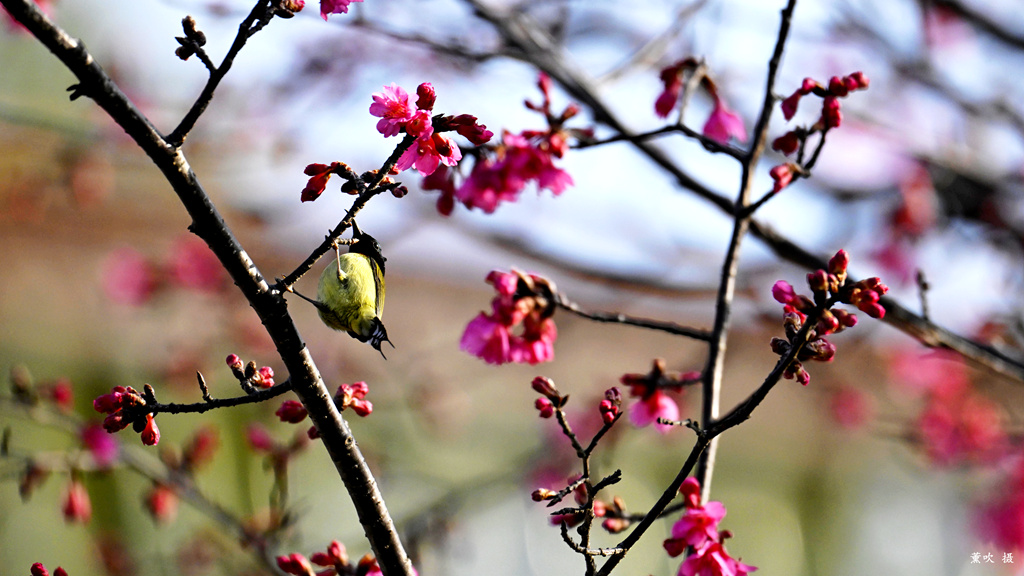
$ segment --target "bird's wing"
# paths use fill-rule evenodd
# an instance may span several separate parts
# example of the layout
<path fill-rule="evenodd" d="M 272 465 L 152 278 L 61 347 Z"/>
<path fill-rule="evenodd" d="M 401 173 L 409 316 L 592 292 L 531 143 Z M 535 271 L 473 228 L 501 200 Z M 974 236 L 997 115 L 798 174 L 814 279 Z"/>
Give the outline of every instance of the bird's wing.
<path fill-rule="evenodd" d="M 382 312 L 384 303 L 386 287 L 384 277 L 381 269 L 372 259 L 368 259 L 370 265 L 372 269 L 375 293 L 375 313 L 378 318 L 382 317 Z"/>

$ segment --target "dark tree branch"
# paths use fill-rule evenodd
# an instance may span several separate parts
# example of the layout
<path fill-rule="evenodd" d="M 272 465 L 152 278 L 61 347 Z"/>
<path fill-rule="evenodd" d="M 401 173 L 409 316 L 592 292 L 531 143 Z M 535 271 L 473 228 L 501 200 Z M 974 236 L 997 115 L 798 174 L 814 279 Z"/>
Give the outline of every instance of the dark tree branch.
<path fill-rule="evenodd" d="M 239 243 L 202 187 L 179 147 L 165 140 L 142 113 L 138 111 L 81 44 L 55 25 L 30 0 L 0 0 L 1 4 L 57 57 L 79 80 L 82 92 L 91 98 L 140 146 L 166 178 L 192 219 L 189 229 L 207 243 L 262 321 L 273 341 L 289 374 L 293 389 L 300 398 L 321 435 L 323 442 L 345 485 L 367 537 L 385 575 L 412 575 L 412 569 L 371 472 L 358 448 L 347 424 L 335 406 L 314 362 L 287 310 L 287 305 L 280 291 L 272 290 L 256 266 Z"/>
<path fill-rule="evenodd" d="M 979 29 L 1004 43 L 1011 48 L 1024 51 L 1024 36 L 1012 32 L 986 16 L 974 10 L 958 0 L 930 0 L 935 6 L 947 9 L 956 14 Z"/>

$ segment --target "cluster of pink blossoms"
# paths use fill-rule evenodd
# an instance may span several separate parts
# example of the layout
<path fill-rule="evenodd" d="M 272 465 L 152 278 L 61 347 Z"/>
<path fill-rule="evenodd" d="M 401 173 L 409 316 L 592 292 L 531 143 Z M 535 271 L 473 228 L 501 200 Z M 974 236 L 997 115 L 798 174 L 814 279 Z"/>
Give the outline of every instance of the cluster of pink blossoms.
<path fill-rule="evenodd" d="M 671 557 L 677 557 L 692 546 L 693 553 L 685 559 L 678 571 L 678 576 L 743 576 L 758 569 L 732 558 L 724 548 L 724 540 L 732 535 L 728 531 L 718 532 L 718 525 L 726 514 L 726 509 L 721 502 L 713 501 L 700 505 L 700 485 L 696 478 L 691 477 L 686 479 L 680 489 L 686 507 L 682 517 L 673 525 L 670 538 L 663 542 L 664 547 Z"/>
<path fill-rule="evenodd" d="M 457 171 L 444 166 L 423 180 L 423 190 L 438 190 L 441 194 L 437 203 L 439 213 L 450 216 L 457 200 L 470 209 L 477 208 L 492 214 L 502 202 L 514 202 L 531 182 L 539 189 L 549 190 L 557 196 L 573 183 L 571 176 L 554 164 L 554 160 L 562 158 L 569 148 L 569 141 L 573 134 L 586 135 L 591 132 L 564 128 L 564 124 L 579 113 L 579 107 L 572 103 L 557 115 L 551 109 L 551 82 L 548 76 L 542 73 L 537 83 L 544 97 L 541 105 L 526 101 L 527 108 L 543 114 L 549 125 L 548 130 L 525 130 L 517 134 L 503 131 L 501 143 L 495 146 L 479 148 L 475 151 L 477 158 L 472 170 L 460 185 L 456 184 Z"/>
<path fill-rule="evenodd" d="M 971 465 L 986 465 L 998 461 L 1006 455 L 1011 442 L 1010 435 L 1005 426 L 1005 414 L 998 404 L 975 389 L 965 362 L 954 354 L 933 352 L 923 355 L 905 351 L 895 356 L 890 365 L 893 380 L 913 395 L 923 395 L 923 407 L 915 423 L 914 438 L 919 441 L 925 455 L 933 465 L 944 467 Z"/>
<path fill-rule="evenodd" d="M 387 138 L 403 132 L 416 138 L 412 146 L 400 156 L 394 170 L 401 172 L 414 166 L 423 177 L 432 174 L 440 165 L 455 166 L 463 156 L 456 142 L 441 133 L 454 130 L 477 146 L 488 142 L 494 134 L 476 122 L 475 116 L 439 117 L 436 122 L 430 117 L 437 96 L 431 84 L 423 83 L 417 87 L 417 102 L 411 103 L 409 94 L 395 83 L 384 87 L 382 92 L 373 94 L 369 112 L 380 119 L 377 124 L 377 130 Z"/>
<path fill-rule="evenodd" d="M 495 287 L 497 294 L 492 301 L 492 310 L 490 314 L 482 312 L 468 324 L 460 341 L 461 349 L 492 364 L 501 364 L 513 362 L 535 364 L 552 360 L 554 354 L 553 345 L 558 332 L 552 317 L 555 307 L 553 297 L 555 290 L 553 285 L 544 278 L 514 270 L 508 273 L 494 270 L 485 279 Z M 521 334 L 513 334 L 513 330 L 522 327 Z"/>
<path fill-rule="evenodd" d="M 878 300 L 889 290 L 876 276 L 853 283 L 846 280 L 849 257 L 845 250 L 840 250 L 830 259 L 827 270 L 818 270 L 807 275 L 808 284 L 813 294 L 813 299 L 797 293 L 790 283 L 780 280 L 772 288 L 773 299 L 784 305 L 784 322 L 787 338 L 772 338 L 771 343 L 772 350 L 782 357 L 791 350 L 793 340 L 803 327 L 808 315 L 820 307 L 817 324 L 809 331 L 807 342 L 785 372 L 784 377 L 796 380 L 804 385 L 809 384 L 810 376 L 801 363 L 808 360 L 828 362 L 833 359 L 836 349 L 825 337 L 856 325 L 857 316 L 842 309 L 831 309 L 836 302 L 854 305 L 873 318 L 882 318 L 886 312 Z"/>
<path fill-rule="evenodd" d="M 377 130 L 386 137 L 396 136 L 403 133 L 415 139 L 397 160 L 392 172 L 396 173 L 412 168 L 427 177 L 457 165 L 462 158 L 462 152 L 456 142 L 442 133 L 455 132 L 463 136 L 476 146 L 481 146 L 492 139 L 493 134 L 472 115 L 462 114 L 457 116 L 431 115 L 436 99 L 436 94 L 431 84 L 425 83 L 418 86 L 416 103 L 412 102 L 409 93 L 393 82 L 381 92 L 372 94 L 373 101 L 369 108 L 370 113 L 380 119 L 376 126 Z M 327 183 L 332 175 L 338 175 L 349 181 L 341 187 L 343 192 L 358 194 L 365 182 L 349 166 L 342 162 L 333 162 L 329 164 L 310 163 L 303 172 L 310 177 L 300 197 L 303 202 L 316 200 L 324 191 Z M 404 186 L 394 186 L 388 175 L 384 180 L 396 197 L 403 197 L 408 191 Z"/>
<path fill-rule="evenodd" d="M 843 77 L 833 76 L 826 87 L 811 78 L 805 78 L 800 88 L 782 101 L 781 108 L 784 116 L 787 121 L 792 119 L 796 113 L 800 100 L 805 96 L 813 94 L 822 98 L 822 109 L 819 119 L 810 128 L 802 127 L 790 131 L 774 140 L 771 148 L 789 156 L 801 149 L 810 135 L 817 132 L 824 133 L 833 128 L 838 128 L 843 120 L 839 99 L 845 97 L 852 92 L 869 88 L 869 79 L 859 71 Z M 774 183 L 772 193 L 777 193 L 791 183 L 795 175 L 800 173 L 800 166 L 796 163 L 788 162 L 774 167 L 769 171 Z"/>
<path fill-rule="evenodd" d="M 635 426 L 644 427 L 653 424 L 659 432 L 665 433 L 672 429 L 672 425 L 659 423 L 658 420 L 677 421 L 680 417 L 680 409 L 676 402 L 668 396 L 667 392 L 680 393 L 684 387 L 700 382 L 701 373 L 697 371 L 682 373 L 667 372 L 664 359 L 655 359 L 651 371 L 645 374 L 633 373 L 622 375 L 619 381 L 630 389 L 630 395 L 639 399 L 630 406 L 630 420 Z"/>
<path fill-rule="evenodd" d="M 701 79 L 701 87 L 706 90 L 713 100 L 713 109 L 702 130 L 704 136 L 725 146 L 732 138 L 744 143 L 748 137 L 742 118 L 735 112 L 729 108 L 719 94 L 717 86 L 709 76 L 703 75 Z M 699 65 L 696 59 L 690 57 L 681 60 L 663 69 L 660 74 L 664 87 L 655 102 L 655 113 L 662 118 L 667 118 L 678 104 L 682 94 L 684 73 L 696 69 Z"/>

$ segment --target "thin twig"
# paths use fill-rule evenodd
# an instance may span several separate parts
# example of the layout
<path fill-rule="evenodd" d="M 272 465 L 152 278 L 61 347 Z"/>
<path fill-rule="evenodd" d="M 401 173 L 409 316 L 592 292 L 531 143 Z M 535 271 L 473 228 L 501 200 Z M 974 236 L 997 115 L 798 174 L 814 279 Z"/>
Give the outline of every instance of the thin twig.
<path fill-rule="evenodd" d="M 309 272 L 319 259 L 336 245 L 344 242 L 339 239 L 341 234 L 350 228 L 358 212 L 375 196 L 389 189 L 387 185 L 382 185 L 384 179 L 404 152 L 414 143 L 416 138 L 411 135 L 406 135 L 375 175 L 371 181 L 366 183 L 366 189 L 358 195 L 340 222 L 296 269 L 277 283 L 277 289 L 283 292 L 288 291 L 304 275 Z"/>
<path fill-rule="evenodd" d="M 916 273 L 916 282 L 918 289 L 920 305 L 921 305 L 921 315 L 925 320 L 929 320 L 930 314 L 927 296 L 927 293 L 930 287 L 923 270 L 918 269 Z"/>
<path fill-rule="evenodd" d="M 250 37 L 265 26 L 273 18 L 273 14 L 270 10 L 270 0 L 258 0 L 249 14 L 239 26 L 238 32 L 231 46 L 219 66 L 214 66 L 208 57 L 202 60 L 210 72 L 210 76 L 199 96 L 177 126 L 166 138 L 167 142 L 175 148 L 180 147 L 189 133 L 212 100 L 215 92 L 220 83 L 230 69 L 235 59 Z"/>
<path fill-rule="evenodd" d="M 211 410 L 262 402 L 282 395 L 292 390 L 290 379 L 272 387 L 256 391 L 252 394 L 236 397 L 219 399 L 211 398 L 202 402 L 187 404 L 174 403 L 138 406 L 139 412 L 156 414 L 161 413 L 175 414 L 190 413 L 204 413 Z"/>
<path fill-rule="evenodd" d="M 705 425 L 716 420 L 719 414 L 720 399 L 725 357 L 741 246 L 750 224 L 750 216 L 743 213 L 743 208 L 749 205 L 754 183 L 754 172 L 766 144 L 769 121 L 775 105 L 774 86 L 777 73 L 780 66 L 796 0 L 790 0 L 781 12 L 780 25 L 774 50 L 769 62 L 762 106 L 753 134 L 754 139 L 742 166 L 742 181 L 736 204 L 733 232 L 723 263 L 712 338 L 706 367 L 703 373 L 704 379 L 701 420 Z M 702 500 L 707 501 L 710 494 L 717 443 L 713 438 L 708 448 L 701 456 L 696 476 L 702 488 Z"/>
<path fill-rule="evenodd" d="M 705 331 L 680 325 L 672 322 L 635 317 L 619 313 L 588 312 L 582 309 L 576 303 L 571 301 L 562 293 L 554 294 L 556 305 L 581 317 L 600 322 L 621 324 L 645 328 L 705 341 L 710 340 L 710 333 Z"/>
<path fill-rule="evenodd" d="M 677 123 L 647 132 L 629 135 L 621 133 L 601 139 L 582 141 L 571 147 L 575 149 L 585 149 L 620 142 L 628 142 L 635 143 L 641 141 L 652 140 L 660 136 L 677 133 L 681 133 L 699 142 L 708 152 L 725 154 L 739 160 L 744 157 L 745 151 L 727 144 L 722 144 L 705 136 L 701 133 L 682 124 Z"/>

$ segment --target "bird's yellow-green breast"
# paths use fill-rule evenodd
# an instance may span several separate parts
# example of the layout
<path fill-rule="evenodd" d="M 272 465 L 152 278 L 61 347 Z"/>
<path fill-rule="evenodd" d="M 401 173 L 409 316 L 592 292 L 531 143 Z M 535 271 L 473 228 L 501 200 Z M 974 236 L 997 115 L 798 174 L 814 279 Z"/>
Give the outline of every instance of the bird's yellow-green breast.
<path fill-rule="evenodd" d="M 319 308 L 319 314 L 324 323 L 337 330 L 345 330 L 358 339 L 365 342 L 373 335 L 375 320 L 381 318 L 385 294 L 385 282 L 381 268 L 369 257 L 360 253 L 349 252 L 327 266 L 322 273 L 318 288 L 318 300 L 327 306 Z"/>

